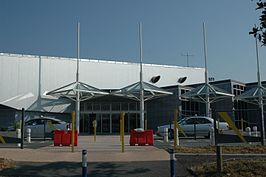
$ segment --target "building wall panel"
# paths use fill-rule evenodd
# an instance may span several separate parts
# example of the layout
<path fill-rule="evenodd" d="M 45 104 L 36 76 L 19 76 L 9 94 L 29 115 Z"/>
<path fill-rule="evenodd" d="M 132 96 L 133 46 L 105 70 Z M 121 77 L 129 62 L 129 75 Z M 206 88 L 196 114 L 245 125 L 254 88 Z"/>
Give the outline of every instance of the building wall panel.
<path fill-rule="evenodd" d="M 29 107 L 36 107 L 36 102 L 41 101 L 40 98 L 44 97 L 44 93 L 58 88 L 76 81 L 76 59 L 70 58 L 25 55 L 7 54 L 2 53 L 0 56 L 1 87 L 0 100 L 0 104 L 1 104 L 16 108 Z M 119 89 L 139 81 L 140 68 L 138 63 L 134 63 L 110 61 L 98 60 L 81 59 L 79 65 L 80 81 L 100 89 Z M 204 82 L 204 68 L 196 68 L 148 64 L 143 64 L 143 80 L 147 82 L 154 76 L 160 75 L 161 79 L 155 85 L 159 87 L 178 85 L 177 81 L 179 77 L 187 77 L 187 80 L 182 85 L 186 85 Z"/>

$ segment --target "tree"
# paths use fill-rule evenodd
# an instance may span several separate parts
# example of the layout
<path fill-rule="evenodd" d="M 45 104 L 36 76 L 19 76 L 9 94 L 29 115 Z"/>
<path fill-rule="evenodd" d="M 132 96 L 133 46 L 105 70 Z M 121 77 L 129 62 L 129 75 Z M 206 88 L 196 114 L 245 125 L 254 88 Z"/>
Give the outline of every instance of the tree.
<path fill-rule="evenodd" d="M 259 19 L 260 21 L 260 23 L 258 27 L 255 26 L 251 29 L 253 30 L 248 33 L 255 36 L 254 37 L 258 38 L 258 39 L 262 44 L 262 45 L 266 46 L 266 2 L 262 2 L 265 0 L 258 0 L 256 4 L 257 4 L 256 10 L 260 10 L 261 11 L 261 15 Z"/>

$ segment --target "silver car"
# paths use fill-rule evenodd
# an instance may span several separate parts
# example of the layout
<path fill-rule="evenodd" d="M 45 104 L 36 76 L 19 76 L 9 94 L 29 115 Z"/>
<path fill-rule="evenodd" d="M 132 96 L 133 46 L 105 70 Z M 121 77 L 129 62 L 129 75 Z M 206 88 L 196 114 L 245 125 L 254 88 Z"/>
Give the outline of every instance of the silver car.
<path fill-rule="evenodd" d="M 214 119 L 209 117 L 199 116 L 195 116 L 193 117 L 189 117 L 181 119 L 178 123 L 185 134 L 187 136 L 195 135 L 196 132 L 196 135 L 208 137 L 210 136 L 210 130 L 213 126 L 214 128 Z M 168 125 L 163 125 L 156 128 L 158 128 L 157 133 L 158 136 L 163 136 L 165 132 L 165 128 L 168 128 L 168 134 L 169 138 L 173 138 L 173 136 L 174 124 L 166 124 Z M 219 122 L 219 124 L 217 120 L 217 129 L 218 127 L 220 131 L 227 130 L 229 129 L 228 123 L 224 122 Z M 179 135 L 181 131 L 182 130 L 179 130 Z"/>
<path fill-rule="evenodd" d="M 71 128 L 69 123 L 66 122 L 55 118 L 47 117 L 39 117 L 41 118 L 36 118 L 29 120 L 25 122 L 25 133 L 29 127 L 31 130 L 31 137 L 37 137 L 35 138 L 46 137 L 53 137 L 53 134 L 54 130 L 67 130 Z"/>

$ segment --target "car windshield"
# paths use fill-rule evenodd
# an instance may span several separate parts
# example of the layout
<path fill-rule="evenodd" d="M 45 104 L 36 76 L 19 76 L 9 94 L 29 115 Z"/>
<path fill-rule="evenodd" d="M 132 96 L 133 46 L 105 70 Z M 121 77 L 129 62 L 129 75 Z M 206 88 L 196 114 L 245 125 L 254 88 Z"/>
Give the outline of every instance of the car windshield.
<path fill-rule="evenodd" d="M 44 123 L 42 119 L 34 119 L 32 120 L 28 121 L 27 120 L 26 125 L 40 125 L 44 124 Z"/>
<path fill-rule="evenodd" d="M 29 125 L 40 125 L 45 123 L 43 122 L 47 123 L 58 124 L 64 123 L 64 122 L 60 120 L 54 119 L 42 118 L 44 119 L 34 119 L 26 121 L 26 123 L 24 124 Z"/>

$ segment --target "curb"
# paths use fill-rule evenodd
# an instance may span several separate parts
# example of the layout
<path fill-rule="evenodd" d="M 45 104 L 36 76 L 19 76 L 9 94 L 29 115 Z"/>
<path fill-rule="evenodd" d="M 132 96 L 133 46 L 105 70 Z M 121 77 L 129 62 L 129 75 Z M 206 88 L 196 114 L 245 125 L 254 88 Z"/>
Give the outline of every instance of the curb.
<path fill-rule="evenodd" d="M 180 156 L 216 156 L 216 153 L 175 153 L 175 155 Z M 266 157 L 266 154 L 233 154 L 223 153 L 222 156 L 243 156 L 245 157 L 247 156 L 251 156 L 255 157 L 253 156 L 260 157 Z"/>

